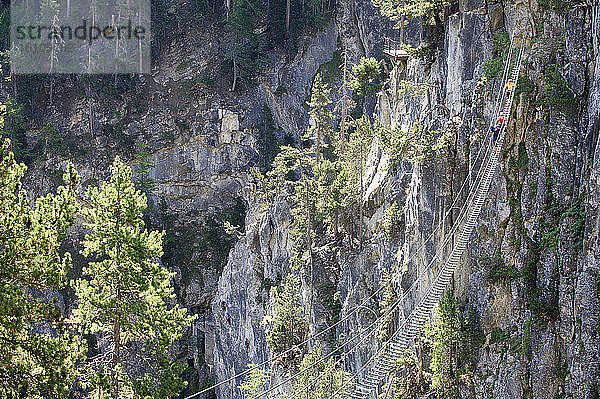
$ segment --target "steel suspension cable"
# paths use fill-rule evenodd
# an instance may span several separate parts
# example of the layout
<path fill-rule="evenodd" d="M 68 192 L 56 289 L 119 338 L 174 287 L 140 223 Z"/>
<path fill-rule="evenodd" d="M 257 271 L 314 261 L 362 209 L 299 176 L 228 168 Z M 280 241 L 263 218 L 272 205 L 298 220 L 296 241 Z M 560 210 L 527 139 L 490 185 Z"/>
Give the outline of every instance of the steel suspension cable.
<path fill-rule="evenodd" d="M 266 360 L 218 383 L 206 388 L 187 397 L 184 399 L 191 399 L 201 394 L 212 390 L 217 387 L 221 386 L 235 380 L 240 377 L 244 376 L 274 360 L 279 359 L 292 352 L 297 348 L 302 346 L 331 330 L 350 318 L 362 306 L 364 306 L 380 292 L 385 287 L 381 286 L 367 298 L 362 301 L 360 305 L 355 308 L 341 319 L 318 333 L 312 335 L 302 342 L 274 357 Z M 419 247 L 413 256 L 410 256 L 408 262 L 412 261 L 423 250 L 426 245 L 435 235 L 445 221 L 451 214 L 455 205 L 458 201 L 462 192 L 470 179 L 465 178 L 462 186 L 449 209 L 442 219 L 424 242 Z M 476 163 L 484 147 L 487 149 L 483 159 L 486 159 L 490 147 L 489 144 L 485 146 L 482 145 L 477 154 L 474 164 Z M 421 277 L 428 270 L 427 268 L 418 276 Z M 483 143 L 492 138 L 487 135 Z M 416 280 L 409 290 L 420 281 Z M 479 176 L 481 171 L 481 166 L 477 175 Z M 397 271 L 394 275 L 399 274 Z"/>
<path fill-rule="evenodd" d="M 397 306 L 404 301 L 421 280 L 425 273 L 429 271 L 430 267 L 434 260 L 441 256 L 442 251 L 449 242 L 460 225 L 460 223 L 455 223 L 450 232 L 446 237 L 435 255 L 429 263 L 428 267 L 424 268 L 423 270 L 411 285 L 405 292 L 401 298 L 399 298 L 393 303 L 391 308 L 384 314 L 379 316 L 368 328 L 371 328 L 375 323 L 379 322 L 390 313 L 394 311 Z M 354 340 L 354 338 L 350 338 L 335 350 L 326 355 L 325 355 L 318 359 L 309 366 L 299 371 L 275 386 L 270 388 L 254 396 L 250 399 L 254 399 L 265 395 L 271 392 L 311 369 L 322 361 L 330 357 L 340 349 L 344 347 Z M 459 221 L 463 219 L 469 208 L 467 205 L 471 202 L 474 195 L 474 190 L 469 195 L 470 200 L 468 199 L 464 203 L 458 218 Z M 477 176 L 475 184 L 484 176 L 480 171 Z M 486 159 L 491 146 L 486 146 Z M 359 343 L 363 342 L 367 338 L 364 337 Z M 377 330 L 372 330 L 367 337 L 371 335 L 372 332 Z M 295 395 L 290 398 L 288 399 L 292 399 Z"/>
<path fill-rule="evenodd" d="M 308 383 L 308 389 L 319 379 L 328 372 L 351 353 L 357 346 L 368 338 L 373 332 L 378 330 L 373 329 L 370 333 L 363 337 L 363 338 L 360 342 L 353 346 L 353 348 L 341 358 L 330 366 L 325 370 L 318 376 Z M 421 303 L 427 299 L 427 297 L 435 285 L 436 284 L 431 284 L 429 288 L 417 306 L 413 309 L 411 313 L 403 322 L 399 327 L 398 332 L 401 331 L 404 326 L 411 316 L 417 312 L 420 308 Z M 511 46 L 509 53 L 509 57 L 507 61 L 508 62 L 503 75 L 502 83 L 504 83 L 506 76 L 513 72 L 511 67 L 512 61 L 512 53 L 513 47 Z M 391 337 L 382 347 L 372 358 L 380 354 L 381 350 L 387 349 L 387 344 L 395 337 Z M 523 52 L 523 48 L 517 55 L 517 59 L 515 61 L 516 67 L 519 63 Z M 391 310 L 393 311 L 399 303 L 406 295 L 405 293 L 402 298 L 395 302 Z M 508 104 L 512 104 L 512 102 L 514 95 L 514 90 L 512 90 L 510 100 L 509 98 Z M 371 358 L 356 374 L 357 376 L 370 362 Z M 447 237 L 452 237 L 455 233 L 457 229 L 453 229 L 453 231 Z M 445 270 L 441 269 L 436 278 L 440 277 Z M 493 159 L 490 159 L 486 166 L 486 170 L 490 166 L 489 162 L 493 162 Z M 296 393 L 288 399 L 293 399 L 298 395 Z M 459 221 L 465 217 L 465 215 L 458 217 Z M 406 291 L 410 292 L 412 290 L 413 286 L 412 286 Z M 320 359 L 312 365 L 317 364 L 323 359 Z M 383 315 L 378 319 L 382 319 L 387 315 Z M 460 226 L 461 223 L 456 223 L 455 226 Z M 497 107 L 496 112 L 501 108 Z M 503 89 L 499 91 L 503 94 Z M 502 106 L 503 101 L 499 101 Z M 288 382 L 291 378 L 287 380 L 284 382 Z M 469 201 L 466 201 L 465 204 L 469 203 Z M 436 258 L 434 257 L 430 263 Z M 330 355 L 334 355 L 333 351 Z M 503 127 L 503 131 L 506 129 Z M 471 201 L 474 199 L 472 197 Z M 502 88 L 505 86 L 501 86 Z M 499 95 L 498 101 L 500 97 Z M 476 191 L 478 191 L 478 187 Z M 416 282 L 420 280 L 416 280 Z M 345 346 L 346 344 L 342 345 Z M 297 391 L 300 392 L 301 390 Z M 486 153 L 487 156 L 487 150 Z"/>
<path fill-rule="evenodd" d="M 185 399 L 191 399 L 201 394 L 206 393 L 215 388 L 226 384 L 255 370 L 260 368 L 270 362 L 284 357 L 296 349 L 308 343 L 312 340 L 323 335 L 347 320 L 363 306 L 366 306 L 376 295 L 380 293 L 383 287 L 380 287 L 350 312 L 346 314 L 343 318 L 334 323 L 318 333 L 312 335 L 302 342 L 272 358 L 268 359 L 218 383 L 186 397 Z M 443 224 L 453 211 L 454 206 L 460 198 L 460 195 L 464 190 L 470 179 L 465 178 L 462 185 L 449 210 L 423 243 L 417 249 L 407 262 L 413 261 L 440 229 Z M 479 158 L 483 149 L 486 148 L 486 152 L 483 159 L 487 158 L 487 149 L 489 149 L 489 145 L 480 147 L 476 157 L 475 164 Z M 483 143 L 487 142 L 489 137 L 486 136 Z M 394 275 L 399 274 L 397 271 Z"/>
<path fill-rule="evenodd" d="M 407 318 L 403 322 L 401 326 L 391 338 L 359 369 L 356 373 L 352 375 L 351 380 L 357 378 L 375 358 L 378 358 L 385 349 L 386 352 L 389 348 L 388 344 L 394 340 L 399 334 L 404 332 L 403 329 L 405 324 L 409 321 L 412 316 L 420 311 L 421 307 L 426 303 L 428 296 L 432 291 L 433 287 L 435 287 L 435 283 L 432 283 L 429 288 L 418 304 Z M 493 172 L 497 166 L 497 160 L 501 145 L 494 149 L 493 156 L 486 168 L 491 167 Z M 522 57 L 525 48 L 521 48 L 515 61 L 515 69 L 512 71 L 514 76 L 518 77 L 518 73 L 520 69 L 520 65 Z M 507 106 L 513 102 L 515 91 L 513 88 L 506 104 Z M 500 144 L 505 139 L 503 134 L 506 129 L 506 125 L 504 125 L 501 131 Z M 344 387 L 342 386 L 331 395 L 330 398 L 334 398 Z M 443 268 L 438 274 L 436 280 L 441 277 L 444 272 Z M 416 327 L 417 331 L 420 327 Z M 347 353 L 344 358 L 348 355 Z"/>

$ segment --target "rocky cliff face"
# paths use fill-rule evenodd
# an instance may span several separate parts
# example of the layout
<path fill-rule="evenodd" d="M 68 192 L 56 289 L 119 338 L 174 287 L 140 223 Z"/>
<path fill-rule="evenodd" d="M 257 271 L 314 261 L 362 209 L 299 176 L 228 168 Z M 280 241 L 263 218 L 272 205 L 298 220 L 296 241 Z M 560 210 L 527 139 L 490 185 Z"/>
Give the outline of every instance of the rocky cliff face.
<path fill-rule="evenodd" d="M 333 284 L 342 304 L 341 316 L 347 313 L 378 287 L 387 272 L 400 271 L 401 277 L 394 282 L 399 290 L 406 288 L 425 270 L 423 290 L 435 274 L 425 268 L 452 225 L 452 216 L 435 232 L 433 241 L 425 242 L 456 199 L 461 206 L 467 192 L 459 190 L 465 181 L 472 181 L 478 169 L 477 155 L 493 112 L 492 106 L 500 83 L 496 79 L 482 80 L 484 63 L 493 56 L 493 37 L 501 31 L 527 35 L 529 46 L 513 116 L 502 150 L 503 157 L 467 253 L 454 277 L 455 292 L 461 301 L 476 310 L 485 341 L 477 351 L 472 390 L 462 392 L 463 397 L 524 398 L 592 398 L 598 395 L 599 358 L 598 323 L 598 247 L 599 123 L 600 79 L 598 29 L 599 6 L 581 4 L 562 13 L 546 10 L 533 1 L 513 4 L 460 1 L 459 12 L 449 17 L 445 29 L 443 46 L 427 61 L 414 58 L 396 65 L 383 91 L 378 94 L 375 114 L 382 123 L 408 128 L 417 122 L 442 131 L 454 130 L 452 145 L 428 165 L 413 165 L 407 162 L 389 169 L 389 156 L 376 140 L 370 152 L 366 174 L 369 185 L 363 200 L 368 212 L 366 234 L 369 238 L 362 253 L 353 255 L 328 242 L 317 248 L 319 281 Z M 246 236 L 236 244 L 221 279 L 213 310 L 222 299 L 231 304 L 237 332 L 228 327 L 217 331 L 215 359 L 217 381 L 243 369 L 243 363 L 265 361 L 264 331 L 258 324 L 264 315 L 266 297 L 254 292 L 264 279 L 285 272 L 290 248 L 286 207 L 280 199 L 275 208 L 263 211 L 257 203 L 248 210 Z M 361 55 L 373 51 L 369 44 L 369 27 L 360 26 L 349 36 L 343 6 L 338 20 L 340 36 Z M 545 98 L 555 64 L 562 72 L 573 97 L 561 105 Z M 401 205 L 400 233 L 393 240 L 385 236 L 381 226 L 385 210 L 395 202 Z M 368 326 L 373 319 L 365 310 L 337 328 L 341 338 Z M 377 346 L 375 339 L 349 358 L 346 367 L 355 372 Z M 312 322 L 322 326 L 328 312 L 317 304 Z M 231 384 L 218 390 L 218 397 L 240 397 Z M 495 279 L 496 267 L 518 271 L 512 277 Z M 406 41 L 417 41 L 423 29 L 412 25 Z M 406 91 L 406 81 L 426 85 L 424 90 L 412 93 Z M 250 353 L 242 353 L 245 338 L 251 339 Z M 408 300 L 403 311 L 409 312 L 415 304 Z M 281 378 L 281 371 L 274 366 L 276 380 Z"/>
<path fill-rule="evenodd" d="M 381 285 L 386 273 L 398 272 L 392 284 L 399 293 L 423 273 L 422 293 L 435 275 L 427 266 L 452 226 L 458 210 L 443 220 L 455 199 L 460 207 L 467 196 L 462 183 L 472 181 L 479 167 L 477 155 L 491 118 L 499 79 L 482 81 L 484 63 L 493 56 L 493 38 L 500 32 L 527 34 L 530 46 L 512 120 L 504 143 L 502 160 L 467 253 L 454 277 L 455 294 L 476 311 L 485 340 L 477 352 L 472 391 L 463 391 L 463 397 L 524 398 L 598 398 L 600 367 L 599 319 L 600 229 L 600 5 L 582 3 L 564 10 L 547 10 L 533 0 L 510 3 L 460 0 L 458 12 L 449 16 L 443 30 L 443 39 L 430 55 L 386 65 L 392 70 L 383 90 L 377 96 L 373 115 L 383 123 L 408 129 L 416 123 L 441 132 L 453 131 L 451 145 L 427 164 L 414 165 L 406 161 L 390 168 L 390 155 L 377 139 L 370 150 L 365 173 L 367 184 L 364 197 L 366 241 L 362 253 L 339 242 L 319 240 L 315 248 L 315 288 L 304 275 L 301 290 L 306 303 L 312 290 L 317 295 L 311 321 L 312 333 L 331 323 L 334 311 L 345 316 Z M 285 197 L 277 198 L 269 209 L 262 208 L 246 172 L 253 166 L 264 166 L 269 160 L 268 137 L 299 136 L 311 124 L 304 106 L 316 71 L 329 72 L 335 100 L 341 76 L 334 61 L 342 48 L 348 50 L 350 64 L 365 56 L 380 57 L 384 37 L 398 35 L 368 0 L 340 0 L 334 18 L 320 31 L 302 39 L 293 58 L 276 48 L 267 53 L 270 67 L 259 75 L 256 86 L 239 93 L 228 93 L 229 82 L 209 82 L 218 73 L 214 60 L 222 45 L 216 21 L 181 28 L 178 36 L 165 46 L 152 75 L 134 79 L 121 78 L 86 82 L 69 77 L 59 78 L 53 106 L 29 105 L 36 118 L 26 133 L 33 148 L 47 122 L 66 137 L 60 152 L 33 162 L 28 176 L 30 184 L 45 192 L 68 157 L 73 159 L 85 186 L 105 179 L 107 166 L 116 153 L 135 164 L 135 141 L 149 146 L 150 176 L 155 182 L 153 224 L 174 232 L 169 265 L 178 272 L 175 282 L 180 302 L 200 316 L 179 351 L 201 374 L 220 381 L 268 358 L 263 319 L 270 309 L 269 288 L 287 274 L 292 247 L 290 205 Z M 371 310 L 359 311 L 337 328 L 335 339 L 342 339 L 367 327 L 373 320 Z M 242 198 L 247 208 L 243 232 L 230 251 L 220 223 L 244 216 L 235 199 Z M 568 84 L 571 101 L 554 103 L 544 97 L 555 78 L 554 65 Z M 354 373 L 379 344 L 374 338 L 348 358 L 346 368 Z M 404 42 L 419 46 L 428 28 L 413 20 L 404 31 Z M 385 212 L 395 203 L 402 211 L 392 238 L 382 228 Z M 218 398 L 241 398 L 236 382 L 218 387 Z M 513 277 L 493 278 L 496 266 L 518 271 Z M 287 373 L 274 365 L 273 381 L 282 381 Z M 182 19 L 186 17 L 187 2 L 174 2 Z M 418 292 L 405 303 L 403 312 L 411 311 Z M 266 126 L 265 105 L 272 115 L 274 126 Z M 379 297 L 368 306 L 379 312 Z M 0 87 L 2 97 L 14 87 Z M 331 297 L 341 309 L 331 310 Z"/>

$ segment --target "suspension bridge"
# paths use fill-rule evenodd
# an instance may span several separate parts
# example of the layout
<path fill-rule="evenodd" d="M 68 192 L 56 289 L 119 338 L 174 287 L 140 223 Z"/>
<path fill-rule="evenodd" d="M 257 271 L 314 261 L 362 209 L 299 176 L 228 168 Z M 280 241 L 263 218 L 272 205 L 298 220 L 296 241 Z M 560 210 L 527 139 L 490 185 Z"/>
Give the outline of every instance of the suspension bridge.
<path fill-rule="evenodd" d="M 491 182 L 496 172 L 520 72 L 525 46 L 515 47 L 515 37 L 512 37 L 501 81 L 501 85 L 496 98 L 490 132 L 497 128 L 495 135 L 487 134 L 475 158 L 474 165 L 480 162 L 479 170 L 474 180 L 465 179 L 448 212 L 418 249 L 411 257 L 411 261 L 436 234 L 449 216 L 464 190 L 468 188 L 469 192 L 460 210 L 458 217 L 431 260 L 407 290 L 389 308 L 367 327 L 366 332 L 355 334 L 330 352 L 276 384 L 266 387 L 250 399 L 279 397 L 281 388 L 294 381 L 299 376 L 311 370 L 331 358 L 338 358 L 299 391 L 309 392 L 312 386 L 334 368 L 344 364 L 350 355 L 371 340 L 381 324 L 412 295 L 418 292 L 423 292 L 410 314 L 400 321 L 397 329 L 387 341 L 353 374 L 327 399 L 339 399 L 343 398 L 364 399 L 376 398 L 379 389 L 398 361 L 405 353 L 430 318 L 435 307 L 441 300 L 466 249 L 488 194 Z M 320 332 L 309 337 L 300 346 L 305 345 L 330 332 L 347 320 L 381 293 L 384 287 L 381 286 L 338 321 Z M 282 353 L 186 398 L 191 399 L 224 384 L 235 384 L 237 379 L 266 366 L 275 360 L 286 356 L 294 347 Z M 423 287 L 425 274 L 433 270 L 433 265 L 442 265 L 436 273 L 433 281 L 427 289 Z M 286 399 L 293 399 L 299 395 L 298 391 Z M 443 256 L 449 252 L 449 254 L 444 261 Z"/>

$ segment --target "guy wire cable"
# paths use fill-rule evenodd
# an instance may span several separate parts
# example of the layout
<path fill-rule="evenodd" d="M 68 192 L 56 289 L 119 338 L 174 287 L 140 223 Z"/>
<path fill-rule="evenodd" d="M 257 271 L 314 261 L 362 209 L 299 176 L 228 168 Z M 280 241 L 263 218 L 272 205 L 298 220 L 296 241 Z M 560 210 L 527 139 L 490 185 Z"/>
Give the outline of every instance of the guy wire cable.
<path fill-rule="evenodd" d="M 279 359 L 292 351 L 296 348 L 308 343 L 312 339 L 316 338 L 324 334 L 348 319 L 363 306 L 364 306 L 384 288 L 382 286 L 373 293 L 340 320 L 318 333 L 309 336 L 306 340 L 274 357 L 270 358 L 218 383 L 206 388 L 187 397 L 184 399 L 191 399 L 203 393 L 207 392 L 234 380 L 251 372 L 265 365 L 273 360 Z M 462 192 L 470 179 L 465 178 L 462 186 L 449 209 L 450 209 L 445 215 L 428 237 L 419 247 L 415 253 L 409 258 L 409 262 L 415 258 L 416 256 L 434 236 L 451 213 Z M 483 160 L 487 157 L 489 146 L 481 146 L 476 157 L 475 165 L 484 147 L 486 147 L 486 153 Z M 492 139 L 487 134 L 484 143 Z M 417 279 L 413 284 L 418 283 Z M 481 171 L 481 165 L 478 172 Z M 399 272 L 394 273 L 399 275 Z"/>
<path fill-rule="evenodd" d="M 271 390 L 277 388 L 299 375 L 310 369 L 325 359 L 325 358 L 330 357 L 339 350 L 339 348 L 322 357 L 316 361 L 310 366 L 302 370 L 286 380 L 274 387 L 266 391 L 259 395 L 255 395 L 252 399 L 263 395 L 267 393 Z M 366 336 L 341 358 L 332 365 L 325 370 L 318 376 L 307 384 L 307 388 L 311 386 L 324 374 L 330 370 L 338 363 L 346 357 L 363 341 L 372 334 L 376 330 L 374 329 Z M 419 303 L 413 310 L 410 315 L 406 318 L 400 327 L 398 331 L 402 328 L 406 322 L 415 312 L 419 307 L 420 303 L 425 299 L 435 284 L 431 284 L 428 290 Z M 395 309 L 399 303 L 398 301 L 402 300 L 408 295 L 404 294 L 403 297 L 398 300 L 389 311 L 388 314 Z M 518 62 L 522 55 L 522 49 L 517 55 L 516 64 Z M 514 73 L 511 69 L 511 61 L 509 58 L 509 62 L 506 69 Z M 458 222 L 466 217 L 466 215 L 462 215 L 462 210 Z M 350 339 L 344 344 L 340 347 L 344 347 L 354 339 Z M 508 103 L 512 105 L 512 99 L 514 96 L 513 92 Z M 378 321 L 379 320 L 383 319 L 387 314 L 385 314 L 378 317 Z M 391 339 L 391 338 L 381 347 L 384 349 Z M 452 229 L 454 230 L 449 235 L 449 237 L 456 233 L 456 229 Z M 298 393 L 296 393 L 288 399 L 292 399 L 296 397 Z M 408 292 L 412 291 L 413 285 L 406 291 Z M 442 272 L 441 270 L 437 275 L 436 280 Z M 438 258 L 436 253 L 436 257 L 434 257 L 430 263 L 433 263 L 434 258 Z M 488 171 L 488 166 L 490 165 L 486 165 L 486 171 Z M 456 223 L 455 226 L 461 225 L 460 223 Z M 367 328 L 371 328 L 374 323 L 373 323 Z M 419 277 L 415 282 L 419 280 L 423 273 Z M 499 92 L 503 93 L 503 85 L 501 91 Z M 431 269 L 429 267 L 424 270 Z M 372 360 L 370 359 L 367 364 Z M 506 76 L 506 71 L 504 75 Z M 363 371 L 361 369 L 359 372 Z M 517 66 L 515 63 L 515 67 Z M 376 355 L 380 353 L 378 352 Z M 469 201 L 465 202 L 468 203 Z"/>
<path fill-rule="evenodd" d="M 448 242 L 456 231 L 460 223 L 457 222 L 453 227 L 434 257 L 429 263 L 428 267 L 426 267 L 405 292 L 403 296 L 397 299 L 393 305 L 385 314 L 378 316 L 376 320 L 367 328 L 369 328 L 393 311 L 402 302 L 421 280 L 421 278 L 426 272 L 430 270 L 430 266 L 434 260 L 438 258 L 441 253 L 443 248 L 445 248 Z M 265 395 L 309 370 L 321 361 L 326 359 L 355 339 L 351 338 L 335 350 L 325 355 L 318 359 L 312 364 L 297 372 L 285 380 L 273 387 L 253 396 L 252 399 Z M 459 221 L 465 218 L 465 212 L 470 208 L 465 206 L 473 200 L 474 193 L 473 192 L 468 196 L 472 200 L 467 200 L 464 205 L 458 218 Z M 358 344 L 357 344 L 347 353 L 349 354 Z M 481 174 L 478 174 L 476 181 L 478 181 Z M 363 338 L 359 343 L 365 340 Z"/>

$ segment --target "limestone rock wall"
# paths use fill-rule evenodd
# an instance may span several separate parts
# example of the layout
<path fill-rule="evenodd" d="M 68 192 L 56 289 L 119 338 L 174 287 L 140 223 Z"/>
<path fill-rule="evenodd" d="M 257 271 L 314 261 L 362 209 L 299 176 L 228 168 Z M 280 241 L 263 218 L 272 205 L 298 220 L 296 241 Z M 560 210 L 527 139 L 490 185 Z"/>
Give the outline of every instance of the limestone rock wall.
<path fill-rule="evenodd" d="M 424 281 L 395 316 L 400 321 L 435 275 L 427 267 L 459 212 L 456 207 L 450 217 L 442 220 L 455 201 L 460 206 L 466 197 L 462 182 L 472 182 L 480 164 L 476 157 L 493 113 L 492 104 L 500 84 L 497 80 L 481 81 L 485 61 L 493 55 L 493 37 L 501 32 L 529 34 L 530 48 L 522 75 L 534 88 L 517 95 L 515 113 L 504 144 L 502 164 L 494 180 L 467 254 L 454 278 L 455 291 L 461 301 L 476 309 L 486 340 L 478 355 L 473 391 L 463 393 L 465 397 L 524 398 L 598 398 L 600 368 L 598 283 L 600 271 L 600 4 L 578 3 L 563 13 L 542 9 L 535 0 L 506 1 L 460 0 L 458 12 L 448 16 L 441 43 L 430 58 L 385 64 L 392 70 L 382 92 L 365 108 L 383 123 L 408 129 L 418 122 L 430 130 L 455 131 L 451 145 L 426 166 L 404 162 L 390 169 L 389 155 L 376 139 L 370 150 L 366 170 L 364 251 L 321 240 L 314 249 L 317 287 L 310 287 L 304 275 L 301 290 L 305 301 L 311 290 L 318 293 L 311 319 L 312 332 L 331 322 L 331 311 L 325 305 L 327 296 L 339 298 L 342 318 L 379 287 L 386 273 L 396 273 L 394 284 L 400 294 L 420 275 Z M 83 86 L 70 76 L 57 78 L 54 104 L 30 104 L 31 113 L 66 135 L 67 155 L 56 154 L 32 161 L 27 182 L 42 193 L 56 184 L 52 176 L 71 157 L 81 175 L 84 187 L 107 178 L 107 166 L 117 154 L 135 166 L 135 141 L 148 145 L 152 165 L 150 176 L 156 181 L 155 206 L 163 199 L 178 228 L 174 252 L 186 259 L 172 266 L 178 272 L 175 281 L 179 301 L 201 316 L 181 344 L 180 352 L 204 377 L 214 376 L 218 382 L 268 358 L 263 319 L 269 308 L 268 281 L 277 283 L 287 273 L 292 245 L 288 234 L 292 219 L 286 198 L 274 198 L 274 206 L 266 211 L 256 199 L 247 171 L 267 163 L 266 135 L 299 137 L 310 123 L 305 105 L 314 75 L 342 49 L 348 50 L 350 64 L 365 56 L 380 57 L 384 38 L 399 36 L 368 0 L 343 0 L 328 26 L 299 40 L 298 53 L 292 57 L 277 48 L 267 54 L 270 67 L 260 73 L 256 86 L 239 93 L 229 93 L 229 81 L 210 83 L 219 68 L 215 63 L 223 43 L 217 21 L 182 27 L 180 35 L 165 45 L 152 75 L 131 79 L 121 77 Z M 205 233 L 192 227 L 207 215 L 219 215 L 241 196 L 248 208 L 243 231 L 224 264 L 204 267 L 196 260 L 204 254 L 200 244 L 190 239 Z M 544 104 L 545 70 L 557 64 L 576 100 L 565 107 Z M 491 282 L 485 258 L 498 255 L 508 265 L 530 274 L 504 283 Z M 371 311 L 359 311 L 337 328 L 336 337 L 341 340 L 366 328 L 374 320 Z M 388 237 L 381 227 L 385 212 L 395 202 L 403 210 L 396 236 Z M 346 361 L 347 370 L 356 371 L 380 343 L 373 338 Z M 525 355 L 490 338 L 499 329 L 528 344 Z M 418 46 L 428 31 L 417 21 L 411 21 L 404 30 L 404 42 Z M 217 388 L 217 398 L 241 398 L 235 382 Z M 28 125 L 27 137 L 32 148 L 42 133 L 42 122 Z M 274 131 L 265 131 L 264 106 L 273 114 Z M 274 381 L 285 379 L 286 373 L 274 367 Z M 1 83 L 0 99 L 13 89 Z M 184 19 L 187 2 L 176 2 Z M 378 312 L 379 297 L 366 305 Z M 154 213 L 154 222 L 162 229 L 165 222 Z M 408 81 L 420 90 L 405 90 Z M 333 89 L 334 102 L 339 97 L 338 86 Z M 339 85 L 339 75 L 332 78 L 334 86 Z M 326 351 L 331 341 L 323 340 Z"/>
<path fill-rule="evenodd" d="M 493 56 L 493 36 L 502 30 L 528 35 L 530 47 L 521 77 L 535 86 L 533 93 L 525 90 L 516 97 L 516 108 L 504 143 L 502 160 L 467 252 L 454 278 L 455 291 L 461 302 L 476 309 L 486 341 L 477 353 L 473 389 L 462 393 L 464 397 L 518 398 L 597 397 L 599 376 L 598 305 L 598 215 L 600 95 L 598 4 L 573 7 L 563 14 L 541 9 L 536 2 L 500 3 L 460 1 L 459 13 L 449 16 L 445 29 L 444 45 L 431 60 L 414 59 L 397 64 L 383 90 L 378 94 L 375 115 L 384 123 L 407 129 L 419 122 L 431 129 L 456 130 L 452 145 L 428 165 L 402 164 L 391 170 L 388 166 L 389 157 L 376 140 L 370 152 L 366 173 L 368 185 L 365 197 L 367 243 L 362 253 L 353 255 L 327 247 L 337 256 L 323 262 L 322 278 L 336 281 L 343 317 L 378 287 L 386 272 L 398 271 L 397 288 L 406 290 L 419 274 L 424 276 L 419 290 L 407 300 L 397 319 L 414 307 L 414 299 L 428 286 L 437 267 L 425 269 L 459 213 L 457 207 L 448 219 L 441 220 L 455 200 L 461 206 L 467 193 L 460 190 L 464 182 L 473 180 L 480 165 L 477 155 L 493 112 L 493 103 L 500 83 L 496 80 L 481 81 L 484 62 Z M 553 63 L 559 67 L 576 100 L 565 107 L 543 104 L 545 72 Z M 228 329 L 217 347 L 219 362 L 225 362 L 222 372 L 217 371 L 217 381 L 233 373 L 224 371 L 237 363 L 226 355 L 232 348 L 241 347 L 243 334 L 251 334 L 256 353 L 249 356 L 254 363 L 263 360 L 268 350 L 254 338 L 260 334 L 252 327 L 232 340 Z M 404 209 L 399 236 L 390 239 L 384 235 L 381 227 L 384 211 L 395 201 Z M 505 282 L 492 281 L 485 257 L 496 257 L 525 275 Z M 373 317 L 366 311 L 357 313 L 336 329 L 340 340 L 368 326 Z M 237 255 L 259 244 L 248 244 L 248 230 L 228 261 L 229 276 L 247 272 L 248 264 Z M 248 290 L 245 295 L 223 278 L 219 285 L 219 297 L 232 295 L 243 299 L 239 309 L 257 306 Z M 348 359 L 346 367 L 355 372 L 379 344 L 374 338 Z M 360 26 L 349 42 L 360 53 L 371 36 Z M 497 331 L 509 332 L 511 339 L 521 342 L 521 350 L 510 349 L 510 344 L 492 338 Z M 402 81 L 427 85 L 423 94 L 406 93 Z M 276 222 L 268 234 L 277 242 L 288 226 Z M 418 41 L 422 29 L 413 25 L 407 32 L 407 41 Z M 247 309 L 240 325 L 245 325 L 257 314 Z M 317 308 L 313 320 L 323 319 L 325 311 Z M 221 397 L 239 397 L 239 393 L 221 391 Z M 339 26 L 342 39 L 352 23 Z M 261 214 L 258 206 L 250 209 L 250 214 Z M 376 310 L 379 305 L 375 299 L 369 306 Z M 351 10 L 355 3 L 344 3 Z M 282 378 L 275 368 L 275 379 Z M 278 219 L 271 210 L 268 217 Z"/>

